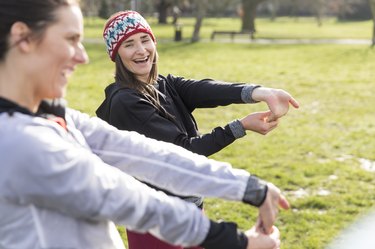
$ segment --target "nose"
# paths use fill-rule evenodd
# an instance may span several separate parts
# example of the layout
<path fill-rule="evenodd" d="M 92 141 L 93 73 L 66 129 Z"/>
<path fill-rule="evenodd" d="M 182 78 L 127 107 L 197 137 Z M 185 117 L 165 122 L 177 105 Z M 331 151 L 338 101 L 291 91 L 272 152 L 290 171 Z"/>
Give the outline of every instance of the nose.
<path fill-rule="evenodd" d="M 136 45 L 136 52 L 139 53 L 144 53 L 146 51 L 145 47 L 142 42 L 138 42 Z"/>
<path fill-rule="evenodd" d="M 86 52 L 85 48 L 82 43 L 79 43 L 76 49 L 76 52 L 74 57 L 75 61 L 79 64 L 85 64 L 89 62 L 89 58 Z"/>

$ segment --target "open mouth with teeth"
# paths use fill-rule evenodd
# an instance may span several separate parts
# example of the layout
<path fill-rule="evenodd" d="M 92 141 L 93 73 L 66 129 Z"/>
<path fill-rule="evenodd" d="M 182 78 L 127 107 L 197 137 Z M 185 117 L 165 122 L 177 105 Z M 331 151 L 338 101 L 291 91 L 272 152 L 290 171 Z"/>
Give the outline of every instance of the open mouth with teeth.
<path fill-rule="evenodd" d="M 146 63 L 148 61 L 149 57 L 150 56 L 146 56 L 148 57 L 140 58 L 133 61 L 137 64 Z"/>

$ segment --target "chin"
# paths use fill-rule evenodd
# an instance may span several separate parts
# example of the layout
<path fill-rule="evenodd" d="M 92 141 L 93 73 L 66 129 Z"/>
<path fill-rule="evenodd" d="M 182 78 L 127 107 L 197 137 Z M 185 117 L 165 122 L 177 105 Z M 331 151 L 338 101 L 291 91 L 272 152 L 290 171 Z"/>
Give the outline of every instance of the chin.
<path fill-rule="evenodd" d="M 66 89 L 64 88 L 65 89 L 60 89 L 57 91 L 56 91 L 52 94 L 51 94 L 50 98 L 53 99 L 55 99 L 64 98 L 66 94 Z"/>

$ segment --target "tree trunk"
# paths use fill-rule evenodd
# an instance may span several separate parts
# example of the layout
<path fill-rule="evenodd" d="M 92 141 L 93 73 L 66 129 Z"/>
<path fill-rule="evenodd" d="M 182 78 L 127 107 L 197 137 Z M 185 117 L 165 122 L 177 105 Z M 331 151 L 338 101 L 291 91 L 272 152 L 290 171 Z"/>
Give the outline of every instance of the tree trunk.
<path fill-rule="evenodd" d="M 271 16 L 271 21 L 275 21 L 277 17 L 277 13 L 280 5 L 279 0 L 273 0 L 268 3 L 268 8 L 270 12 Z"/>
<path fill-rule="evenodd" d="M 369 0 L 370 7 L 372 15 L 373 25 L 372 40 L 372 46 L 374 46 L 375 44 L 375 0 Z"/>
<path fill-rule="evenodd" d="M 167 24 L 168 10 L 169 7 L 171 6 L 168 0 L 160 0 L 158 4 L 157 3 L 158 15 L 159 13 L 158 19 L 158 23 L 161 24 Z"/>
<path fill-rule="evenodd" d="M 299 4 L 298 0 L 291 0 L 292 2 L 292 7 L 290 12 L 290 16 L 295 18 L 296 22 L 298 20 L 299 12 Z"/>
<path fill-rule="evenodd" d="M 314 9 L 316 19 L 318 27 L 322 26 L 322 18 L 324 9 L 324 5 L 325 1 L 323 0 L 314 0 L 316 1 L 312 2 Z"/>
<path fill-rule="evenodd" d="M 255 25 L 256 11 L 258 4 L 265 0 L 242 0 L 243 15 L 242 18 L 242 26 L 241 31 L 244 32 L 248 32 L 252 34 L 254 34 L 256 31 Z"/>
<path fill-rule="evenodd" d="M 198 42 L 200 39 L 200 30 L 203 20 L 204 17 L 206 13 L 207 1 L 208 0 L 197 0 L 195 1 L 196 5 L 196 11 L 195 9 L 196 14 L 196 21 L 192 37 L 191 42 Z"/>

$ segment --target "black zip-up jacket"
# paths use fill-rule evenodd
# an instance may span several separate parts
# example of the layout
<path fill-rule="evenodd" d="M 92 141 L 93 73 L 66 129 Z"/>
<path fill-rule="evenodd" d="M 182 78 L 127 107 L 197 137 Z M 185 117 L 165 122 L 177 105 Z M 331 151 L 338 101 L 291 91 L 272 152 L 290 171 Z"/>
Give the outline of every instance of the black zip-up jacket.
<path fill-rule="evenodd" d="M 239 84 L 234 84 L 217 81 L 209 79 L 198 80 L 189 80 L 179 77 L 168 75 L 167 77 L 159 76 L 156 87 L 161 94 L 159 96 L 160 102 L 167 112 L 175 118 L 172 120 L 156 109 L 144 95 L 133 89 L 123 87 L 118 83 L 113 83 L 105 89 L 106 98 L 96 112 L 97 116 L 118 128 L 124 130 L 131 130 L 136 131 L 148 137 L 173 143 L 196 153 L 207 156 L 211 155 L 219 151 L 233 142 L 236 138 L 231 129 L 229 124 L 223 127 L 216 127 L 209 133 L 201 135 L 199 134 L 197 125 L 192 113 L 197 108 L 211 108 L 219 106 L 224 106 L 235 103 L 244 103 L 241 95 L 242 91 L 245 86 L 254 88 L 258 86 Z M 255 102 L 250 99 L 250 102 Z"/>
<path fill-rule="evenodd" d="M 252 90 L 258 85 L 250 85 L 227 83 L 210 79 L 196 80 L 186 79 L 169 75 L 166 77 L 159 75 L 157 82 L 155 86 L 158 90 L 160 103 L 163 107 L 173 118 L 169 117 L 162 112 L 156 109 L 154 106 L 145 96 L 134 89 L 122 86 L 117 82 L 110 84 L 105 90 L 105 99 L 96 112 L 97 116 L 119 129 L 135 131 L 155 139 L 173 143 L 193 152 L 207 156 L 214 154 L 233 142 L 235 139 L 244 135 L 235 136 L 231 128 L 233 122 L 228 124 L 224 127 L 216 127 L 209 133 L 201 135 L 199 134 L 197 125 L 192 113 L 197 108 L 211 108 L 219 106 L 224 106 L 235 103 L 245 103 L 244 99 L 249 103 L 256 102 L 251 99 Z M 199 207 L 203 207 L 203 198 L 191 196 L 179 197 L 187 201 L 195 203 Z M 151 185 L 150 186 L 163 191 L 169 195 L 177 196 L 167 191 Z M 246 86 L 248 90 L 244 94 L 243 90 Z"/>
<path fill-rule="evenodd" d="M 192 113 L 197 108 L 212 108 L 231 104 L 256 103 L 251 97 L 252 91 L 260 85 L 247 85 L 239 83 L 233 84 L 209 79 L 197 80 L 187 79 L 170 75 L 166 77 L 159 75 L 156 86 L 159 92 L 159 99 L 162 106 L 173 118 L 173 120 L 162 112 L 157 110 L 154 106 L 145 96 L 134 89 L 122 86 L 117 82 L 110 84 L 105 90 L 105 99 L 96 112 L 97 116 L 121 130 L 130 130 L 138 132 L 152 138 L 173 143 L 193 152 L 207 156 L 214 154 L 230 144 L 236 139 L 244 135 L 244 131 L 234 132 L 236 125 L 232 125 L 235 121 L 223 127 L 216 127 L 209 133 L 200 136 L 197 125 Z M 211 249 L 211 243 L 215 244 L 215 248 L 219 249 L 218 245 L 222 248 L 246 248 L 248 242 L 246 236 L 242 233 L 235 234 L 236 228 L 235 224 L 225 223 L 213 224 L 205 242 L 200 245 Z M 187 201 L 193 202 L 198 206 L 203 206 L 203 199 L 199 197 L 179 197 Z M 169 195 L 175 195 L 163 189 Z M 262 196 L 266 197 L 266 190 Z"/>

